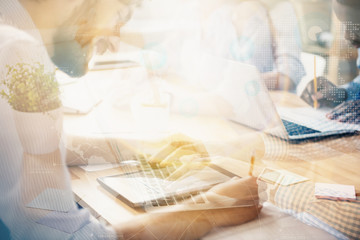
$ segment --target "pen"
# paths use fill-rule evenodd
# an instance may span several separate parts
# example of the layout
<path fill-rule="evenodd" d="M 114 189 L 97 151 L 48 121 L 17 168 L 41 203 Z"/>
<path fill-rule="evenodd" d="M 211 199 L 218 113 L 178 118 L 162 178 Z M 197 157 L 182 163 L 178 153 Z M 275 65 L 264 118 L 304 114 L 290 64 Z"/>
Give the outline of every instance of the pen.
<path fill-rule="evenodd" d="M 255 159 L 255 155 L 256 154 L 252 153 L 250 162 L 250 166 L 249 173 L 247 173 L 251 176 L 253 176 L 253 171 Z"/>
<path fill-rule="evenodd" d="M 316 66 L 316 56 L 314 56 L 314 93 L 315 97 L 313 105 L 315 110 L 316 108 L 317 110 L 318 105 L 317 96 L 317 81 Z"/>

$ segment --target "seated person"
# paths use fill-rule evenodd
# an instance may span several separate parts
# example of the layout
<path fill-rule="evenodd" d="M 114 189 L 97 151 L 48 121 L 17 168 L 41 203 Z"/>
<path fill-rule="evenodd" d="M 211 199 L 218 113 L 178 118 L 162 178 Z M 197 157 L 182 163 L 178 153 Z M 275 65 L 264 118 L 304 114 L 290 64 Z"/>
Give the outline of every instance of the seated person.
<path fill-rule="evenodd" d="M 351 123 L 360 124 L 360 76 L 359 76 L 349 83 L 338 87 L 328 81 L 324 78 L 319 78 L 317 95 L 314 94 L 314 90 L 311 86 L 310 96 L 302 96 L 304 100 L 312 106 L 315 99 L 317 99 L 320 107 L 336 107 L 326 116 L 329 118 L 337 121 Z M 352 45 L 358 49 L 359 56 L 357 62 L 358 68 L 360 68 L 360 2 L 355 0 L 338 0 L 334 1 L 334 10 L 338 19 L 346 24 L 345 37 Z M 309 86 L 313 85 L 313 82 L 309 82 Z"/>
<path fill-rule="evenodd" d="M 199 67 L 199 62 L 202 62 L 201 54 L 209 54 L 217 57 L 229 59 L 256 66 L 261 73 L 266 85 L 270 89 L 277 89 L 293 91 L 304 75 L 304 69 L 300 60 L 300 54 L 301 48 L 296 39 L 296 34 L 298 29 L 298 25 L 294 9 L 291 3 L 287 1 L 281 1 L 274 4 L 267 5 L 266 1 L 242 1 L 244 0 L 212 1 L 201 0 L 194 2 L 185 9 L 188 20 L 189 12 L 193 13 L 192 24 L 196 29 L 192 31 L 182 33 L 172 37 L 164 44 L 171 46 L 168 55 L 172 56 L 175 48 L 181 52 L 173 58 L 180 59 L 180 63 L 173 63 L 182 66 L 178 71 L 187 77 L 195 72 Z M 192 84 L 196 79 L 189 77 Z M 207 85 L 205 78 L 201 84 Z M 170 41 L 178 42 L 177 45 Z"/>
<path fill-rule="evenodd" d="M 1 114 L 0 123 L 1 127 L 0 142 L 0 168 L 2 172 L 0 179 L 0 203 L 1 221 L 9 230 L 12 239 L 135 239 L 159 239 L 165 236 L 171 239 L 196 239 L 210 231 L 212 227 L 238 224 L 254 219 L 258 215 L 260 208 L 256 202 L 250 207 L 202 211 L 178 212 L 140 216 L 135 220 L 116 226 L 108 227 L 98 221 L 85 209 L 78 209 L 71 188 L 70 176 L 65 161 L 66 157 L 61 130 L 53 126 L 48 128 L 31 120 L 30 113 L 25 111 L 18 122 L 14 120 L 15 110 L 19 111 L 30 102 L 37 107 L 45 105 L 53 108 L 42 109 L 44 117 L 51 116 L 51 120 L 61 127 L 63 118 L 60 106 L 58 92 L 39 91 L 45 86 L 49 90 L 57 87 L 54 75 L 55 65 L 71 76 L 83 76 L 87 71 L 87 66 L 92 54 L 94 39 L 104 35 L 117 35 L 119 24 L 113 25 L 115 17 L 122 24 L 127 20 L 132 8 L 138 1 L 62 0 L 34 1 L 30 0 L 0 0 L 0 70 L 1 88 L 0 106 Z M 25 82 L 11 84 L 7 81 L 9 72 Z M 46 100 L 56 99 L 56 105 L 47 105 L 48 101 L 32 102 L 39 94 Z M 55 135 L 55 147 L 51 146 L 44 135 Z M 253 179 L 241 180 L 245 186 L 253 183 Z M 58 110 L 59 116 L 48 115 L 54 108 Z M 30 131 L 19 128 L 19 122 L 26 125 Z M 26 74 L 19 73 L 23 66 L 28 66 Z M 30 101 L 15 102 L 28 96 Z M 35 91 L 36 94 L 24 95 L 26 91 Z M 37 85 L 26 86 L 34 81 L 38 80 Z M 40 135 L 43 127 L 46 134 Z M 33 108 L 27 110 L 32 113 Z M 42 116 L 41 111 L 36 112 Z M 248 193 L 245 189 L 243 193 Z"/>

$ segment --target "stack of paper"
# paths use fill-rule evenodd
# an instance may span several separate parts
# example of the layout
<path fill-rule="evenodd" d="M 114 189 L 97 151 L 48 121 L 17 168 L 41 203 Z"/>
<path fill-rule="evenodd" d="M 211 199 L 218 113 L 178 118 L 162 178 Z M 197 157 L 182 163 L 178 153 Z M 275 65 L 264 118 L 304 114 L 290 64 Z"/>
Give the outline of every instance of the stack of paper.
<path fill-rule="evenodd" d="M 356 198 L 355 187 L 350 185 L 333 184 L 321 183 L 316 183 L 315 186 L 315 197 L 319 199 L 340 200 L 347 200 L 351 201 L 352 200 L 356 200 Z"/>

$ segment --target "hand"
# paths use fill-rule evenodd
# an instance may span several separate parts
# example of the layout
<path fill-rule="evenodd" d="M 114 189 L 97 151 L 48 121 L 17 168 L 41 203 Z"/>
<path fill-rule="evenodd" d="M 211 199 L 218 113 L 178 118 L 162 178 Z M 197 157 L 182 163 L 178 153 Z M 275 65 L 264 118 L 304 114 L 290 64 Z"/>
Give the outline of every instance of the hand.
<path fill-rule="evenodd" d="M 306 103 L 313 107 L 316 98 L 318 102 L 318 107 L 328 107 L 332 108 L 344 102 L 347 97 L 346 89 L 339 88 L 335 85 L 323 77 L 317 77 L 317 93 L 315 93 L 314 88 L 314 80 L 310 81 L 300 96 Z"/>
<path fill-rule="evenodd" d="M 208 162 L 201 160 L 208 158 L 209 155 L 203 143 L 195 140 L 185 135 L 180 134 L 176 134 L 169 137 L 165 142 L 166 144 L 156 153 L 151 156 L 148 160 L 149 164 L 154 167 L 164 167 L 174 165 L 172 164 L 179 165 L 189 164 L 193 161 L 200 160 L 197 162 Z"/>
<path fill-rule="evenodd" d="M 106 37 L 99 38 L 95 43 L 96 54 L 103 55 L 107 50 L 114 53 L 119 51 L 120 42 L 121 42 L 120 38 L 116 36 L 104 36 Z"/>
<path fill-rule="evenodd" d="M 231 207 L 249 205 L 258 205 L 259 199 L 259 190 L 256 177 L 251 177 L 241 178 L 235 177 L 228 181 L 217 185 L 208 190 L 205 194 L 205 196 L 198 196 L 194 199 L 198 203 L 202 203 L 204 197 L 211 203 L 219 206 L 226 207 Z"/>
<path fill-rule="evenodd" d="M 336 121 L 349 123 L 354 124 L 360 124 L 360 100 L 351 100 L 353 101 L 349 101 L 345 102 L 338 106 L 329 113 L 327 115 L 328 118 L 332 120 L 336 120 Z"/>
<path fill-rule="evenodd" d="M 242 204 L 257 205 L 259 200 L 257 179 L 254 177 L 239 178 L 235 177 L 225 183 L 219 184 L 210 189 L 208 192 L 234 199 L 236 200 L 238 204 Z"/>
<path fill-rule="evenodd" d="M 179 159 L 182 165 L 176 168 L 176 169 L 171 175 L 167 177 L 167 180 L 169 180 L 173 181 L 186 176 L 187 173 L 190 173 L 191 170 L 200 170 L 207 166 L 211 163 L 211 158 L 209 157 L 204 157 L 199 154 L 192 154 L 190 155 L 185 155 L 181 157 Z"/>

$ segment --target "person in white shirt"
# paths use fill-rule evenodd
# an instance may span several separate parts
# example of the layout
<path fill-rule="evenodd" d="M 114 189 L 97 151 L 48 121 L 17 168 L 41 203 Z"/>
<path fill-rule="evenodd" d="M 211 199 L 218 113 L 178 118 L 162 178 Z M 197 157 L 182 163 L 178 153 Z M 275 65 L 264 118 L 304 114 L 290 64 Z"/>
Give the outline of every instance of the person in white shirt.
<path fill-rule="evenodd" d="M 192 25 L 190 30 L 183 30 L 163 43 L 165 49 L 168 48 L 168 65 L 175 65 L 175 70 L 189 79 L 189 84 L 193 84 L 197 81 L 203 81 L 200 85 L 207 86 L 206 79 L 197 79 L 192 76 L 202 63 L 202 56 L 207 54 L 256 66 L 261 74 L 266 86 L 270 89 L 294 91 L 304 75 L 305 71 L 300 59 L 301 45 L 299 34 L 298 23 L 293 5 L 288 1 L 279 1 L 268 3 L 270 1 L 244 0 L 228 0 L 224 1 L 214 0 L 199 0 L 197 1 L 188 1 L 179 14 L 178 19 L 184 19 Z M 176 62 L 180 58 L 180 63 Z"/>
<path fill-rule="evenodd" d="M 319 107 L 329 107 L 334 109 L 326 115 L 329 119 L 341 122 L 356 124 L 360 124 L 360 76 L 358 76 L 350 82 L 343 85 L 337 86 L 323 77 L 318 79 L 316 95 L 313 85 L 313 81 L 310 82 L 307 87 L 310 91 L 302 93 L 302 97 L 310 106 L 314 106 L 315 99 L 317 99 Z M 360 68 L 360 2 L 355 0 L 333 0 L 334 11 L 337 17 L 345 26 L 344 37 L 354 48 L 357 48 L 358 54 L 356 65 L 359 70 Z"/>
<path fill-rule="evenodd" d="M 0 219 L 9 230 L 11 239 L 140 239 L 158 239 L 162 237 L 194 239 L 202 236 L 213 227 L 243 223 L 256 217 L 261 209 L 255 204 L 250 207 L 231 209 L 167 213 L 155 215 L 142 215 L 138 218 L 118 226 L 107 227 L 100 223 L 84 209 L 77 209 L 71 190 L 70 178 L 65 161 L 64 143 L 61 139 L 58 149 L 45 152 L 28 152 L 21 141 L 14 118 L 12 106 L 6 98 L 0 97 L 0 109 L 1 113 L 0 124 L 0 168 L 2 173 L 0 177 Z M 124 0 L 3 0 L 0 3 L 0 78 L 2 83 L 7 80 L 9 68 L 23 64 L 30 66 L 43 66 L 46 73 L 54 73 L 55 66 L 71 76 L 81 76 L 87 72 L 87 65 L 93 52 L 94 41 L 99 36 L 118 35 L 119 26 L 125 23 L 130 16 L 132 7 L 138 1 Z M 249 195 L 248 185 L 256 185 L 252 178 L 243 180 L 232 180 L 239 183 L 240 195 Z M 0 92 L 4 93 L 8 91 L 6 85 L 0 84 Z M 39 137 L 37 132 L 30 134 L 30 140 Z M 256 198 L 257 188 L 249 193 Z M 62 124 L 62 116 L 53 119 Z M 221 186 L 212 192 L 221 190 Z M 45 115 L 50 113 L 45 111 Z"/>

